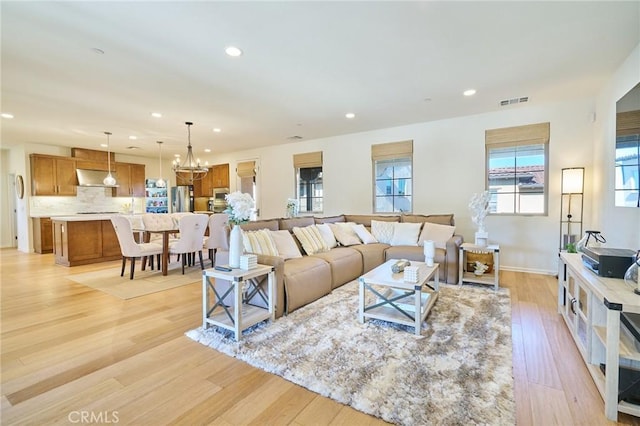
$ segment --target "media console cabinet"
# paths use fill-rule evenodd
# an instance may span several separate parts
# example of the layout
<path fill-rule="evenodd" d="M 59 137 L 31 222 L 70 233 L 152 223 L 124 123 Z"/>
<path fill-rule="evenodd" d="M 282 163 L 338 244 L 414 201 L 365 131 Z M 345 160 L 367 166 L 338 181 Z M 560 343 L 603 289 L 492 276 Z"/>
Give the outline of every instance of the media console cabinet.
<path fill-rule="evenodd" d="M 636 348 L 633 337 L 621 323 L 621 312 L 640 313 L 640 298 L 622 279 L 604 278 L 600 277 L 583 265 L 580 255 L 560 252 L 558 283 L 558 312 L 562 315 L 600 394 L 604 401 L 606 418 L 617 421 L 618 411 L 640 417 L 640 406 L 624 400 L 627 396 L 619 391 L 621 378 L 626 382 L 628 378 L 640 379 L 640 353 Z M 634 395 L 640 394 L 637 390 L 631 390 Z"/>

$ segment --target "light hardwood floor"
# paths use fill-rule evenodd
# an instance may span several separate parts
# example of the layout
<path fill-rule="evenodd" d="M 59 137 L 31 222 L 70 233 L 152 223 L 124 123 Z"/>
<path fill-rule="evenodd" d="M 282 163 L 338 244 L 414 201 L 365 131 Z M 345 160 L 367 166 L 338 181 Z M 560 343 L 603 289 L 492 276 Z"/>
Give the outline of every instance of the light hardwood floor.
<path fill-rule="evenodd" d="M 124 301 L 68 280 L 69 268 L 54 265 L 52 255 L 24 254 L 12 249 L 2 249 L 1 254 L 1 371 L 2 399 L 0 405 L 2 424 L 64 424 L 111 423 L 141 425 L 181 424 L 293 424 L 297 425 L 384 424 L 380 421 L 198 344 L 184 336 L 184 332 L 201 324 L 201 283 L 197 283 L 134 299 Z M 513 361 L 518 425 L 610 425 L 603 414 L 603 403 L 561 318 L 556 312 L 556 279 L 552 276 L 503 272 L 500 285 L 510 288 L 512 301 Z M 107 262 L 102 264 L 73 267 L 73 274 L 114 266 L 120 262 Z M 638 419 L 621 414 L 620 424 L 635 424 Z"/>

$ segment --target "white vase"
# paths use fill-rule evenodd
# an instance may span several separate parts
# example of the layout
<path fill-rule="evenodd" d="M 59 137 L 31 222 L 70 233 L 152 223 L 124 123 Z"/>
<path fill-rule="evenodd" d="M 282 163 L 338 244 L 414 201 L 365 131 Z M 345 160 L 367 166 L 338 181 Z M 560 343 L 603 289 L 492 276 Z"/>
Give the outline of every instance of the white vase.
<path fill-rule="evenodd" d="M 242 232 L 240 226 L 234 225 L 232 229 L 230 234 L 229 253 L 229 266 L 233 268 L 240 268 L 240 257 L 243 251 Z"/>

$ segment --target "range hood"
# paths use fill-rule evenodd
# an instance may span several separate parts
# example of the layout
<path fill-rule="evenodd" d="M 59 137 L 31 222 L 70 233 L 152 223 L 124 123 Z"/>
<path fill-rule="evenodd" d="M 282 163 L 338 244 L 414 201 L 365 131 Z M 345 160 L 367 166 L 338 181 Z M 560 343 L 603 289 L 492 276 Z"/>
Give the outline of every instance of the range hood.
<path fill-rule="evenodd" d="M 108 173 L 106 171 L 83 169 L 76 169 L 79 186 L 88 187 L 119 187 L 119 185 L 105 185 L 103 182 Z M 115 172 L 112 172 L 112 176 L 117 179 L 117 176 Z"/>

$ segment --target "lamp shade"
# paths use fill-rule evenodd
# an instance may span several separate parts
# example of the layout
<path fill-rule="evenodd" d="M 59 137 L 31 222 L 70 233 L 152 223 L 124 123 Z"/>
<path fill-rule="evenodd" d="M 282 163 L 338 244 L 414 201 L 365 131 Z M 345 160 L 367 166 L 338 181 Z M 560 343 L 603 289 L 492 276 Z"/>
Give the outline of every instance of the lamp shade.
<path fill-rule="evenodd" d="M 583 193 L 584 189 L 584 168 L 566 168 L 562 170 L 562 194 Z"/>

